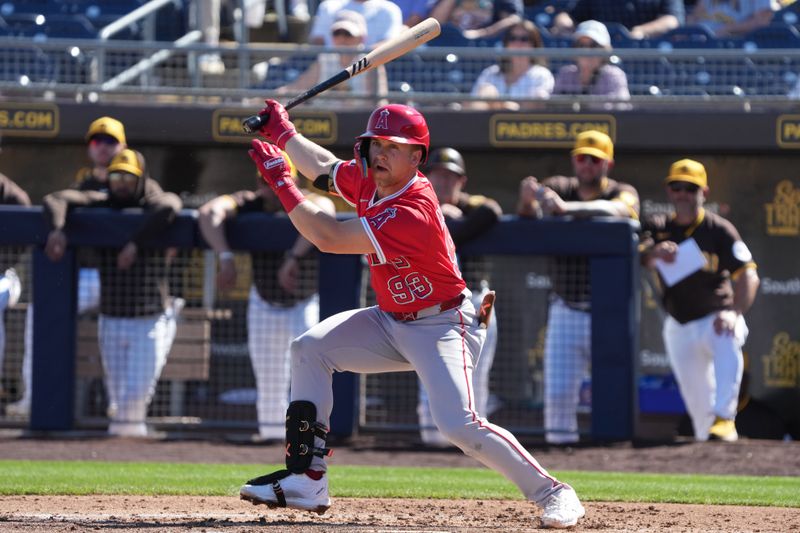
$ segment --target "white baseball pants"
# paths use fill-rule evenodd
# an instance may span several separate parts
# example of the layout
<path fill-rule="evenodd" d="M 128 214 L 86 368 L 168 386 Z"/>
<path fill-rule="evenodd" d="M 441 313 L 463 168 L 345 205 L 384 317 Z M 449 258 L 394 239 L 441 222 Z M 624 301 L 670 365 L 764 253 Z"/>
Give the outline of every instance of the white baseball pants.
<path fill-rule="evenodd" d="M 561 299 L 555 298 L 550 303 L 544 352 L 544 413 L 546 442 L 557 444 L 578 442 L 579 438 L 577 418 L 577 410 L 581 385 L 585 377 L 589 375 L 591 360 L 591 312 L 572 309 Z"/>
<path fill-rule="evenodd" d="M 135 425 L 142 427 L 145 421 L 148 407 L 153 396 L 158 379 L 174 340 L 176 329 L 175 318 L 165 313 L 157 316 L 123 318 L 100 315 L 98 325 L 98 340 L 105 373 L 105 383 L 109 401 L 109 412 L 112 423 Z"/>
<path fill-rule="evenodd" d="M 739 315 L 733 335 L 716 335 L 713 325 L 717 313 L 713 313 L 703 318 L 682 324 L 670 316 L 665 319 L 663 330 L 664 344 L 685 405 L 692 421 L 695 437 L 698 441 L 705 441 L 716 416 L 727 419 L 735 419 L 744 364 L 742 350 L 748 331 L 744 318 Z"/>
<path fill-rule="evenodd" d="M 306 331 L 319 321 L 319 297 L 315 295 L 290 307 L 281 307 L 272 305 L 262 299 L 255 288 L 251 288 L 248 306 L 248 343 L 251 362 L 257 386 L 257 414 L 260 437 L 267 439 L 285 439 L 285 421 L 289 395 L 290 381 L 290 347 L 292 340 Z"/>

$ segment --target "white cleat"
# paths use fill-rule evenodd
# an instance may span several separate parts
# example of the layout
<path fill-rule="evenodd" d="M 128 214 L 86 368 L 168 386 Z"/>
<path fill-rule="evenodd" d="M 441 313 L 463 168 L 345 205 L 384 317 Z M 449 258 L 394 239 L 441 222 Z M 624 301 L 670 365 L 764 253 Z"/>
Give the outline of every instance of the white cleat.
<path fill-rule="evenodd" d="M 315 480 L 305 474 L 293 474 L 284 469 L 275 473 L 248 481 L 240 490 L 240 498 L 251 502 L 255 505 L 264 504 L 271 508 L 284 507 L 305 510 L 322 514 L 326 512 L 332 503 L 329 496 L 327 478 L 324 474 L 319 480 Z"/>
<path fill-rule="evenodd" d="M 18 401 L 7 405 L 5 409 L 6 415 L 10 417 L 25 418 L 30 417 L 30 409 L 31 403 L 30 399 L 24 398 Z"/>
<path fill-rule="evenodd" d="M 556 528 L 560 529 L 573 527 L 585 514 L 585 509 L 581 504 L 574 490 L 565 484 L 564 488 L 553 494 L 543 503 L 542 525 L 547 528 Z"/>

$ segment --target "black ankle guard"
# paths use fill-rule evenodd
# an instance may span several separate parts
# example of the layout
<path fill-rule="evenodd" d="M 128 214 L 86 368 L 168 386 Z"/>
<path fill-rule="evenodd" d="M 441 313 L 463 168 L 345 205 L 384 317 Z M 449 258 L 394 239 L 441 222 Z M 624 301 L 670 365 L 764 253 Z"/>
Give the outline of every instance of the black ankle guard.
<path fill-rule="evenodd" d="M 310 467 L 313 456 L 323 457 L 332 455 L 332 451 L 324 447 L 316 447 L 314 441 L 315 436 L 326 442 L 328 428 L 316 421 L 316 406 L 310 401 L 292 401 L 287 409 L 286 422 L 286 466 L 289 471 L 296 474 L 302 474 Z"/>

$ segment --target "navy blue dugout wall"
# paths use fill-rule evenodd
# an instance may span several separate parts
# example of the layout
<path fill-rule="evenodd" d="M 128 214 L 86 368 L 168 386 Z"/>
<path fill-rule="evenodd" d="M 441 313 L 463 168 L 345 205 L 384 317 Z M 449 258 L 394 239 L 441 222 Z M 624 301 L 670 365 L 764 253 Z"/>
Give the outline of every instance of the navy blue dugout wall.
<path fill-rule="evenodd" d="M 626 220 L 525 220 L 506 217 L 489 233 L 465 246 L 461 254 L 558 255 L 589 255 L 592 280 L 601 281 L 592 285 L 592 437 L 597 440 L 622 440 L 633 438 L 636 403 L 635 358 L 637 350 L 639 286 L 636 223 Z M 30 428 L 42 431 L 67 430 L 73 427 L 75 352 L 76 267 L 74 253 L 67 253 L 62 261 L 53 264 L 44 256 L 41 249 L 47 234 L 40 207 L 24 208 L 0 206 L 0 245 L 35 244 L 33 281 L 35 314 L 34 318 L 33 399 Z M 119 212 L 102 209 L 80 209 L 70 213 L 65 231 L 71 246 L 122 246 L 139 224 L 142 216 L 135 211 Z M 360 256 L 321 256 L 320 281 L 321 314 L 323 318 L 358 306 L 362 266 Z M 225 227 L 232 247 L 239 250 L 285 250 L 293 243 L 296 233 L 287 218 L 261 214 L 249 214 L 238 218 Z M 349 437 L 357 430 L 359 378 L 353 374 L 336 375 L 334 386 L 335 406 L 331 421 L 332 434 Z M 156 247 L 205 248 L 196 223 L 196 212 L 184 210 L 169 231 L 146 245 Z"/>

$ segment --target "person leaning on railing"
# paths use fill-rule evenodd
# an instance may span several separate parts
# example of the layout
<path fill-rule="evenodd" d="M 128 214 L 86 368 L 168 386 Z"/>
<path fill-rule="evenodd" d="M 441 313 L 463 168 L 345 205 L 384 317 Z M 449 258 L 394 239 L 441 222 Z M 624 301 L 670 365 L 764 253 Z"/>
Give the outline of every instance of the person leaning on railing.
<path fill-rule="evenodd" d="M 733 1 L 727 0 L 699 0 L 687 17 L 687 25 L 704 24 L 718 37 L 741 36 L 759 28 L 767 26 L 772 22 L 773 12 L 781 8 L 776 0 L 755 0 L 743 2 L 738 0 Z"/>

